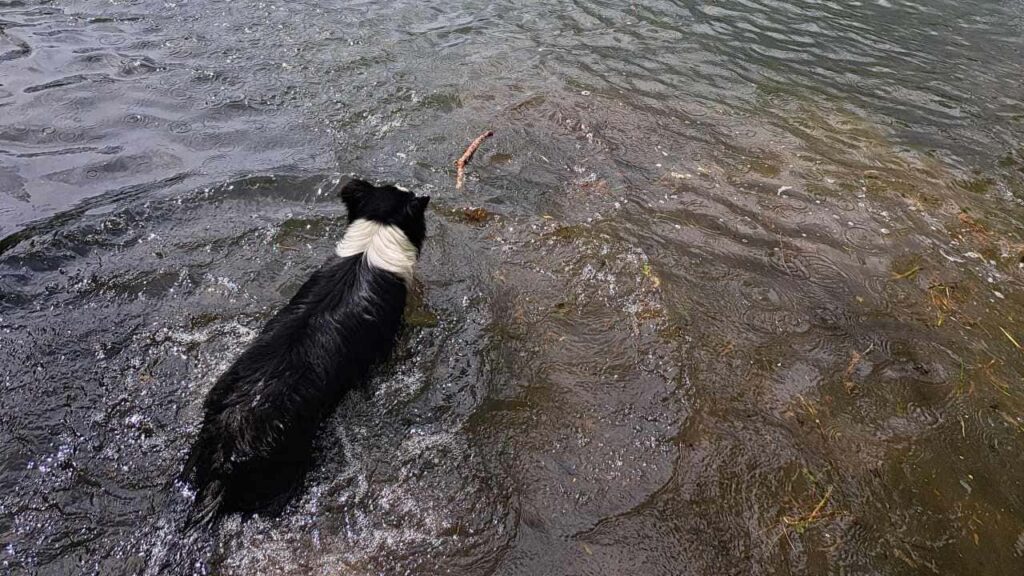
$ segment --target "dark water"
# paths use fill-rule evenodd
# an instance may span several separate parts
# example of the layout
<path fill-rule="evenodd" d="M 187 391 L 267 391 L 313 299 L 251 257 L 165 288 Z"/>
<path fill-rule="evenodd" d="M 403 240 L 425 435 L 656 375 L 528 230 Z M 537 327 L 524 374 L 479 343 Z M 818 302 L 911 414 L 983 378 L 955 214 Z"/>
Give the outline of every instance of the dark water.
<path fill-rule="evenodd" d="M 1017 1 L 952 1 L 477 2 L 29 1 L 0 1 L 0 564 L 11 574 L 133 574 L 151 570 L 175 548 L 211 574 L 643 574 L 1023 574 L 1024 566 L 1024 247 L 1024 7 Z M 402 184 L 435 197 L 412 322 L 392 363 L 327 425 L 304 495 L 279 519 L 228 520 L 213 541 L 182 544 L 175 532 L 186 502 L 171 480 L 197 427 L 204 392 L 261 325 L 327 255 L 345 227 L 334 191 L 348 173 Z M 496 132 L 473 161 L 466 190 L 454 191 L 452 161 L 485 128 Z M 484 207 L 486 220 L 465 216 L 468 207 Z"/>

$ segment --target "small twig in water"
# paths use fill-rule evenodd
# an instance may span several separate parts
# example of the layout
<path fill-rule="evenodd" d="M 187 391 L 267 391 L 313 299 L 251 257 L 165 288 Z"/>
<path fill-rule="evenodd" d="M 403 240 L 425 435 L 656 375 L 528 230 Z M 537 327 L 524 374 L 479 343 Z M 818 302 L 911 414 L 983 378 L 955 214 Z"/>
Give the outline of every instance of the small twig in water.
<path fill-rule="evenodd" d="M 814 522 L 822 517 L 819 515 L 828 502 L 832 492 L 832 487 L 830 486 L 825 494 L 811 513 L 801 517 L 796 517 L 784 516 L 782 520 L 787 525 L 801 532 Z"/>
<path fill-rule="evenodd" d="M 849 379 L 854 372 L 861 360 L 862 354 L 854 350 L 851 354 L 851 358 L 846 369 L 845 374 L 845 378 Z"/>
<path fill-rule="evenodd" d="M 1014 346 L 1020 350 L 1024 350 L 1014 337 L 1004 328 L 1000 326 L 1000 329 L 1004 334 L 1014 345 Z"/>
<path fill-rule="evenodd" d="M 862 354 L 854 350 L 851 354 L 851 358 L 845 371 L 843 384 L 848 393 L 853 393 L 857 387 L 856 383 L 853 381 L 852 376 L 862 358 Z"/>
<path fill-rule="evenodd" d="M 915 266 L 907 271 L 902 273 L 894 274 L 891 278 L 892 280 L 896 280 L 912 278 L 920 271 L 922 270 L 922 266 Z"/>
<path fill-rule="evenodd" d="M 456 189 L 462 189 L 465 177 L 465 167 L 471 159 L 478 148 L 487 138 L 492 137 L 495 132 L 488 130 L 473 140 L 459 159 L 454 163 L 457 169 L 456 180 Z"/>

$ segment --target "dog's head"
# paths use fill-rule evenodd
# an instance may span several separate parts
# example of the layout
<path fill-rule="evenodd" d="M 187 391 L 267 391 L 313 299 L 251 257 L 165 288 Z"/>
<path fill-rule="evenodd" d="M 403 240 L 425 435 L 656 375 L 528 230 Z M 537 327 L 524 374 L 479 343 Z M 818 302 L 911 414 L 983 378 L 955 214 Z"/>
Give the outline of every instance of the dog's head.
<path fill-rule="evenodd" d="M 421 249 L 426 233 L 425 212 L 430 196 L 417 196 L 411 192 L 389 185 L 375 186 L 363 180 L 353 179 L 343 186 L 340 195 L 348 210 L 348 216 L 350 224 L 359 218 L 398 227 L 417 248 Z"/>

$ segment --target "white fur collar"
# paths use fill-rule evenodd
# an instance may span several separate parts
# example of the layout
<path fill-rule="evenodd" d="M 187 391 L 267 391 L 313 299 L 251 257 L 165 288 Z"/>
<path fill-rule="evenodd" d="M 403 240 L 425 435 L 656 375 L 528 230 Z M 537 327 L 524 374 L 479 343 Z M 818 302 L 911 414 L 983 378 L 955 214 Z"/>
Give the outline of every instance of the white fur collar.
<path fill-rule="evenodd" d="M 364 254 L 369 266 L 394 273 L 403 279 L 409 285 L 413 280 L 413 270 L 417 257 L 417 250 L 402 230 L 395 226 L 358 218 L 350 224 L 343 237 L 336 246 L 336 254 L 340 257 L 345 257 Z"/>

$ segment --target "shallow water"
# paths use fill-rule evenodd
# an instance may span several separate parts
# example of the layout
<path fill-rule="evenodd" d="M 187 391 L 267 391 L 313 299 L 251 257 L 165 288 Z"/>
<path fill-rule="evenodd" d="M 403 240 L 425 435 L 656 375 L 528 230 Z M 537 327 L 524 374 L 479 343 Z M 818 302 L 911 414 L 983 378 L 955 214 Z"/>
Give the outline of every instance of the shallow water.
<path fill-rule="evenodd" d="M 1024 268 L 1024 145 L 1024 17 L 1017 2 L 937 1 L 494 2 L 16 1 L 0 2 L 0 561 L 8 574 L 150 574 L 169 557 L 183 558 L 200 574 L 1024 574 Z M 187 502 L 172 479 L 198 426 L 202 399 L 218 374 L 326 255 L 344 230 L 344 212 L 333 193 L 349 174 L 398 183 L 435 196 L 410 324 L 392 361 L 326 425 L 305 491 L 279 519 L 227 520 L 215 537 L 182 543 L 176 532 Z M 452 161 L 485 128 L 497 131 L 471 162 L 466 190 L 455 191 Z"/>

